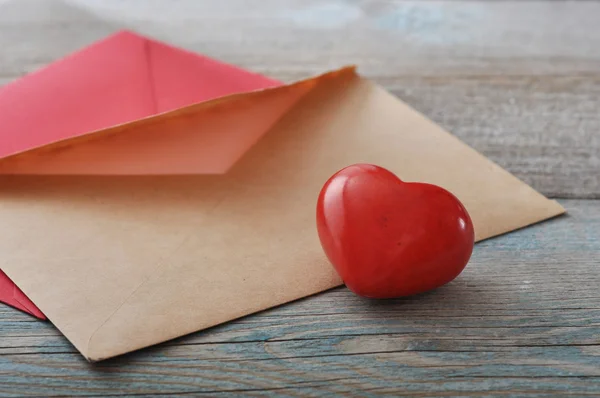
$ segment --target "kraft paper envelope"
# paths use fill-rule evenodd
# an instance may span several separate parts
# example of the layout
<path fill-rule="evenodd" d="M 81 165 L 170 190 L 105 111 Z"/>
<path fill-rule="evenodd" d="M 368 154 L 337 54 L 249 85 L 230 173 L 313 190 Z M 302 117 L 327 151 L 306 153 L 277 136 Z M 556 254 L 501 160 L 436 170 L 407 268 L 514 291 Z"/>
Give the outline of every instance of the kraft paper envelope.
<path fill-rule="evenodd" d="M 563 213 L 563 209 L 496 165 L 370 81 L 359 76 L 353 68 L 346 68 L 293 84 L 226 97 L 24 151 L 0 160 L 0 223 L 0 266 L 22 289 L 88 360 L 98 361 L 181 336 L 340 285 L 340 280 L 322 252 L 315 229 L 315 205 L 320 187 L 332 173 L 352 163 L 369 162 L 386 167 L 407 181 L 425 181 L 448 188 L 465 204 L 473 219 L 478 240 L 501 234 Z M 238 140 L 253 144 L 245 152 Z"/>
<path fill-rule="evenodd" d="M 0 88 L 0 157 L 23 151 L 44 144 L 95 130 L 113 126 L 199 102 L 235 93 L 277 86 L 282 83 L 266 77 L 126 31 L 120 31 L 15 82 Z M 0 301 L 43 319 L 43 314 L 23 294 L 0 269 Z"/>

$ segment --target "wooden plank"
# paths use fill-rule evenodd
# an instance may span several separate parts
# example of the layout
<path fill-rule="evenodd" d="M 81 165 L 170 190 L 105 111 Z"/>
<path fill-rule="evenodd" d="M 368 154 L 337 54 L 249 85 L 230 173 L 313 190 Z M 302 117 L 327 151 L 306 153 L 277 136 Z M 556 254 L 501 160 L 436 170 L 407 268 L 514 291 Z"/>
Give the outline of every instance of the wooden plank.
<path fill-rule="evenodd" d="M 456 281 L 433 292 L 406 299 L 382 301 L 363 300 L 341 288 L 125 356 L 96 364 L 88 364 L 53 327 L 7 307 L 0 307 L 0 396 L 40 395 L 47 396 L 70 395 L 108 396 L 126 393 L 150 396 L 173 393 L 217 395 L 255 395 L 301 396 L 361 393 L 366 396 L 384 393 L 395 396 L 462 396 L 517 395 L 540 396 L 573 394 L 579 396 L 600 394 L 600 297 L 597 290 L 600 279 L 597 255 L 600 248 L 600 200 L 562 200 L 570 215 L 477 244 L 471 263 Z"/>
<path fill-rule="evenodd" d="M 542 192 L 551 197 L 600 198 L 600 113 L 597 108 L 600 95 L 600 31 L 597 27 L 600 2 L 499 2 L 459 1 L 453 2 L 305 0 L 264 0 L 250 4 L 245 0 L 152 2 L 137 0 L 73 0 L 67 2 L 39 0 L 2 1 L 0 9 L 0 84 L 36 69 L 65 54 L 123 27 L 128 27 L 181 46 L 285 80 L 292 80 L 348 63 L 357 63 L 362 73 L 374 79 L 468 143 Z"/>

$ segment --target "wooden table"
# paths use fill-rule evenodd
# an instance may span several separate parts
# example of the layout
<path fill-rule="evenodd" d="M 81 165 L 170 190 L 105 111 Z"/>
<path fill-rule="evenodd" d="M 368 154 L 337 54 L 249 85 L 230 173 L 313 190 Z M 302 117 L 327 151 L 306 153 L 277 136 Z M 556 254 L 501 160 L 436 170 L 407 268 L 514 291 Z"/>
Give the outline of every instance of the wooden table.
<path fill-rule="evenodd" d="M 558 198 L 570 215 L 478 244 L 469 267 L 456 281 L 436 291 L 418 297 L 375 304 L 360 299 L 341 288 L 142 351 L 94 365 L 88 364 L 53 326 L 0 305 L 0 396 L 36 395 L 41 396 L 83 395 L 103 397 L 127 393 L 150 397 L 169 393 L 218 396 L 256 395 L 305 396 L 333 394 L 360 396 L 387 394 L 394 396 L 600 395 L 600 85 L 600 2 L 486 1 L 418 2 L 351 0 L 269 0 L 173 1 L 72 0 L 68 3 L 49 0 L 0 0 L 0 84 L 6 83 L 123 26 L 287 81 L 350 63 L 456 135 L 549 197 Z"/>

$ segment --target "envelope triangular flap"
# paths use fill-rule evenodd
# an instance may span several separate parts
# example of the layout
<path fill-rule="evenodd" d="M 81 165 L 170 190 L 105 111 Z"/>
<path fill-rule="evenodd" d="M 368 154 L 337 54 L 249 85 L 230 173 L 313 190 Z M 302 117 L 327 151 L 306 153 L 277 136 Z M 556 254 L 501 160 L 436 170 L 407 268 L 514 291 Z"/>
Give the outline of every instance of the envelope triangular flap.
<path fill-rule="evenodd" d="M 311 90 L 318 81 L 327 79 L 339 73 L 350 73 L 354 68 L 346 68 L 292 84 L 232 95 L 198 103 L 140 120 L 78 136 L 31 149 L 0 160 L 0 174 L 91 175 L 162 175 L 217 174 L 225 172 L 234 163 L 299 100 Z"/>

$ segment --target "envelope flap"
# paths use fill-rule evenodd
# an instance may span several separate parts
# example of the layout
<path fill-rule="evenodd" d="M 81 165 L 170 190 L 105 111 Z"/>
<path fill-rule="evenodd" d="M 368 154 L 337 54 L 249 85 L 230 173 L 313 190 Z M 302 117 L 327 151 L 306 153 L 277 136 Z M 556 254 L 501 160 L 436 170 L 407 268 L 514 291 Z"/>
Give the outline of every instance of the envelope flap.
<path fill-rule="evenodd" d="M 195 104 L 150 117 L 41 146 L 0 160 L 0 174 L 53 175 L 161 175 L 216 174 L 223 173 L 287 112 L 321 80 L 326 80 L 336 75 L 353 71 L 354 67 L 347 67 L 339 70 L 287 85 L 231 95 Z"/>

